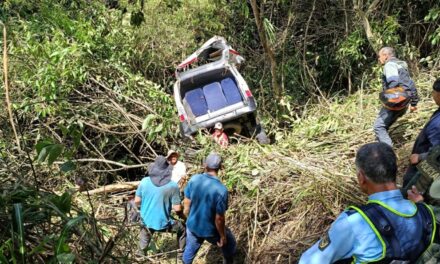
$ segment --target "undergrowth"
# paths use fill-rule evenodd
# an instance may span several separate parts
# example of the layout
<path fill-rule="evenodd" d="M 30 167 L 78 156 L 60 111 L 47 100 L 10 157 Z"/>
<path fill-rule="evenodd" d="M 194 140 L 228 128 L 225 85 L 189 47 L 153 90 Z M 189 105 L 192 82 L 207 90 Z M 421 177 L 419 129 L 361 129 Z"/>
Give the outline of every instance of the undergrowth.
<path fill-rule="evenodd" d="M 377 91 L 359 91 L 344 100 L 333 98 L 319 104 L 309 106 L 301 117 L 293 122 L 291 127 L 272 131 L 277 136 L 277 141 L 270 145 L 263 146 L 254 141 L 241 138 L 233 138 L 234 143 L 227 149 L 221 149 L 203 136 L 198 136 L 198 147 L 194 149 L 182 144 L 178 145 L 184 154 L 184 160 L 189 166 L 191 174 L 200 172 L 202 159 L 211 151 L 218 151 L 225 159 L 224 170 L 220 172 L 220 177 L 229 190 L 231 195 L 229 209 L 227 213 L 227 224 L 236 236 L 238 244 L 237 263 L 296 263 L 301 253 L 319 238 L 343 209 L 352 204 L 362 204 L 367 198 L 357 187 L 355 174 L 354 157 L 357 150 L 362 144 L 374 141 L 372 125 L 380 106 L 377 99 Z M 436 107 L 429 96 L 433 79 L 430 74 L 420 74 L 417 84 L 422 98 L 417 113 L 407 113 L 390 129 L 391 135 L 396 144 L 395 149 L 399 157 L 399 183 L 407 162 L 415 137 Z M 172 251 L 173 235 L 157 236 L 157 244 L 151 252 L 149 260 L 158 263 L 174 263 L 176 253 Z M 220 251 L 215 247 L 206 244 L 201 250 L 195 263 L 214 263 L 221 258 Z M 120 205 L 112 206 L 103 201 L 99 202 L 108 209 L 102 211 L 103 216 L 108 213 L 120 220 L 124 214 Z M 126 233 L 122 241 L 137 240 L 137 227 Z M 121 243 L 115 247 L 122 252 L 136 245 Z M 116 207 L 118 215 L 111 213 Z M 111 202 L 117 195 L 108 197 Z"/>

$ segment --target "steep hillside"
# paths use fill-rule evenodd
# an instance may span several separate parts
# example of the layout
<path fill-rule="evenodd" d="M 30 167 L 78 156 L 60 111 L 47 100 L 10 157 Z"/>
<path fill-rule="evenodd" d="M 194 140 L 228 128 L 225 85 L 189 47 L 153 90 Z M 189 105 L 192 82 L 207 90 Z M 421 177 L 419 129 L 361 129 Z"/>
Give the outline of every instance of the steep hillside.
<path fill-rule="evenodd" d="M 191 174 L 201 170 L 199 165 L 203 157 L 212 150 L 219 151 L 225 158 L 225 169 L 220 176 L 231 192 L 230 206 L 227 215 L 227 221 L 237 238 L 239 249 L 239 263 L 295 263 L 300 254 L 321 236 L 340 212 L 348 205 L 362 203 L 367 198 L 357 188 L 354 163 L 354 155 L 359 146 L 365 143 L 374 141 L 372 126 L 379 107 L 376 91 L 360 91 L 344 100 L 323 100 L 318 104 L 310 105 L 298 119 L 292 119 L 292 127 L 274 131 L 276 141 L 273 145 L 262 146 L 253 141 L 237 139 L 237 143 L 225 150 L 219 149 L 204 137 L 198 137 L 199 144 L 195 150 L 188 146 L 176 144 L 185 152 L 184 159 L 191 167 Z M 422 99 L 417 113 L 408 113 L 391 128 L 391 135 L 396 144 L 395 149 L 399 157 L 399 180 L 407 164 L 410 150 L 417 134 L 436 107 L 429 97 L 433 78 L 431 74 L 421 74 L 417 82 Z M 175 248 L 171 234 L 158 237 L 159 253 L 151 253 L 150 259 L 162 263 L 173 263 L 175 256 L 174 251 L 166 255 L 161 254 Z M 217 247 L 205 245 L 198 258 L 196 263 L 212 263 L 221 258 Z M 128 248 L 134 249 L 133 244 L 128 245 L 129 241 L 136 238 L 137 228 L 132 228 L 116 247 L 122 252 Z M 111 214 L 113 209 L 120 208 L 118 217 L 122 220 L 123 211 L 119 205 L 109 206 L 108 202 L 113 200 L 116 195 L 108 197 L 106 210 L 100 211 L 102 215 Z"/>
<path fill-rule="evenodd" d="M 133 185 L 122 190 L 97 193 L 90 190 L 114 184 L 139 181 L 154 158 L 172 148 L 180 150 L 192 174 L 200 171 L 203 158 L 212 150 L 220 152 L 225 159 L 225 167 L 220 176 L 230 191 L 230 205 L 226 220 L 239 241 L 238 263 L 294 263 L 304 249 L 315 242 L 346 205 L 364 202 L 365 196 L 357 189 L 353 159 L 357 148 L 364 143 L 374 141 L 372 125 L 380 106 L 377 97 L 380 67 L 375 58 L 379 45 L 395 46 L 398 56 L 408 62 L 417 82 L 422 100 L 418 112 L 406 115 L 391 129 L 399 158 L 400 176 L 405 169 L 412 142 L 435 107 L 429 98 L 432 82 L 438 76 L 440 35 L 440 5 L 438 0 L 345 1 L 113 0 L 8 0 L 0 2 L 1 53 L 0 122 L 0 263 L 175 263 L 177 257 L 173 235 L 158 236 L 146 259 L 135 258 L 139 227 L 126 223 L 125 203 L 133 194 Z M 259 145 L 254 140 L 242 137 L 233 138 L 229 149 L 218 149 L 202 131 L 192 143 L 179 137 L 177 113 L 172 94 L 176 65 L 214 35 L 222 36 L 247 59 L 239 70 L 255 95 L 261 120 L 272 140 L 272 145 Z M 217 248 L 205 245 L 197 259 L 197 263 L 215 263 L 219 257 Z"/>

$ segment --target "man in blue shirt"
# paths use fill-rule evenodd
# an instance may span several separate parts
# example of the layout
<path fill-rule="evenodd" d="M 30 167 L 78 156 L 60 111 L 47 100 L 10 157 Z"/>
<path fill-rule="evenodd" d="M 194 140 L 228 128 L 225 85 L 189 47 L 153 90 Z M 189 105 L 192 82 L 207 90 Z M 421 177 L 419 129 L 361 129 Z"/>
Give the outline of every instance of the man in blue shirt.
<path fill-rule="evenodd" d="M 421 161 L 426 159 L 430 149 L 435 146 L 440 145 L 440 108 L 438 108 L 433 114 L 428 122 L 424 127 L 418 136 L 415 143 L 413 147 L 412 154 L 410 157 L 410 165 L 404 177 L 403 185 L 406 186 L 417 173 L 417 169 L 416 165 Z M 433 86 L 432 97 L 436 104 L 440 107 L 440 78 L 434 82 Z"/>
<path fill-rule="evenodd" d="M 396 58 L 394 49 L 390 47 L 383 47 L 378 54 L 378 60 L 384 67 L 382 77 L 383 91 L 397 87 L 402 87 L 410 97 L 410 111 L 412 112 L 417 109 L 418 97 L 416 87 L 414 82 L 411 78 L 408 69 L 407 63 Z M 403 109 L 396 110 L 392 110 L 382 107 L 374 124 L 374 130 L 377 140 L 392 146 L 392 141 L 388 133 L 388 130 L 394 122 L 406 112 L 408 107 L 404 107 Z"/>
<path fill-rule="evenodd" d="M 140 232 L 140 246 L 139 255 L 143 255 L 150 242 L 153 232 L 177 232 L 177 236 L 179 247 L 183 250 L 183 234 L 184 228 L 181 222 L 171 219 L 171 209 L 179 214 L 182 210 L 179 187 L 176 182 L 171 181 L 172 171 L 172 166 L 169 165 L 165 157 L 159 155 L 148 171 L 148 177 L 143 178 L 136 191 L 135 204 L 140 207 L 140 214 L 143 225 Z"/>
<path fill-rule="evenodd" d="M 404 263 L 412 263 L 431 245 L 435 231 L 435 219 L 431 209 L 424 204 L 416 204 L 403 198 L 395 183 L 397 170 L 396 157 L 391 147 L 384 143 L 371 143 L 363 146 L 357 151 L 356 162 L 358 183 L 362 191 L 369 195 L 368 203 L 361 207 L 350 207 L 338 217 L 324 236 L 301 256 L 299 264 L 318 264 L 335 263 L 339 261 L 351 259 L 349 263 L 367 263 L 381 260 L 381 263 L 389 263 L 395 259 L 410 261 Z"/>
<path fill-rule="evenodd" d="M 222 161 L 220 156 L 215 153 L 210 153 L 206 159 L 205 164 L 205 173 L 192 176 L 184 191 L 184 214 L 188 217 L 186 225 L 187 225 L 186 233 L 187 233 L 185 249 L 183 255 L 183 262 L 186 264 L 192 263 L 202 243 L 206 240 L 212 244 L 217 244 L 222 250 L 224 258 L 224 263 L 228 264 L 233 263 L 233 256 L 236 250 L 236 243 L 235 238 L 229 229 L 225 226 L 225 214 L 228 207 L 228 190 L 220 181 L 217 177 Z"/>

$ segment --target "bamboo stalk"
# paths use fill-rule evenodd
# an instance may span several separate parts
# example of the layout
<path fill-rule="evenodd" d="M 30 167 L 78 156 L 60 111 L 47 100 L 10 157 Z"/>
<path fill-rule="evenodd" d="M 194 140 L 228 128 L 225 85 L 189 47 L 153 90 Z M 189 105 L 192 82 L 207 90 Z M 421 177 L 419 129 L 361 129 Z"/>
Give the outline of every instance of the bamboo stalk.
<path fill-rule="evenodd" d="M 8 65 L 7 44 L 7 34 L 6 25 L 2 22 L 0 20 L 0 23 L 3 27 L 3 64 L 4 76 L 5 94 L 7 107 L 9 116 L 9 120 L 14 134 L 19 151 L 21 151 L 20 141 L 19 140 L 14 123 L 10 99 L 9 96 L 8 73 Z"/>
<path fill-rule="evenodd" d="M 261 44 L 263 47 L 269 59 L 270 65 L 270 69 L 272 77 L 272 87 L 275 92 L 276 98 L 278 99 L 282 96 L 281 86 L 278 80 L 277 64 L 274 51 L 272 46 L 266 37 L 266 33 L 264 27 L 262 19 L 263 10 L 258 9 L 263 7 L 262 3 L 259 7 L 256 0 L 250 1 L 253 12 Z"/>

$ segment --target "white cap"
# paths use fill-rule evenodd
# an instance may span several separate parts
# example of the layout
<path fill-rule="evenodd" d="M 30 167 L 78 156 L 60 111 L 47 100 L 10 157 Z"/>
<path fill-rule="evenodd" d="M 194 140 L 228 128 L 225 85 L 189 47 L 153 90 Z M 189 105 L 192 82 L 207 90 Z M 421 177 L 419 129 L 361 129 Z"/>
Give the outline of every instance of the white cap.
<path fill-rule="evenodd" d="M 169 159 L 171 155 L 176 154 L 179 156 L 179 153 L 177 151 L 170 149 L 167 154 L 166 158 Z"/>
<path fill-rule="evenodd" d="M 222 123 L 218 122 L 217 122 L 214 127 L 216 129 L 223 129 L 223 127 Z"/>

